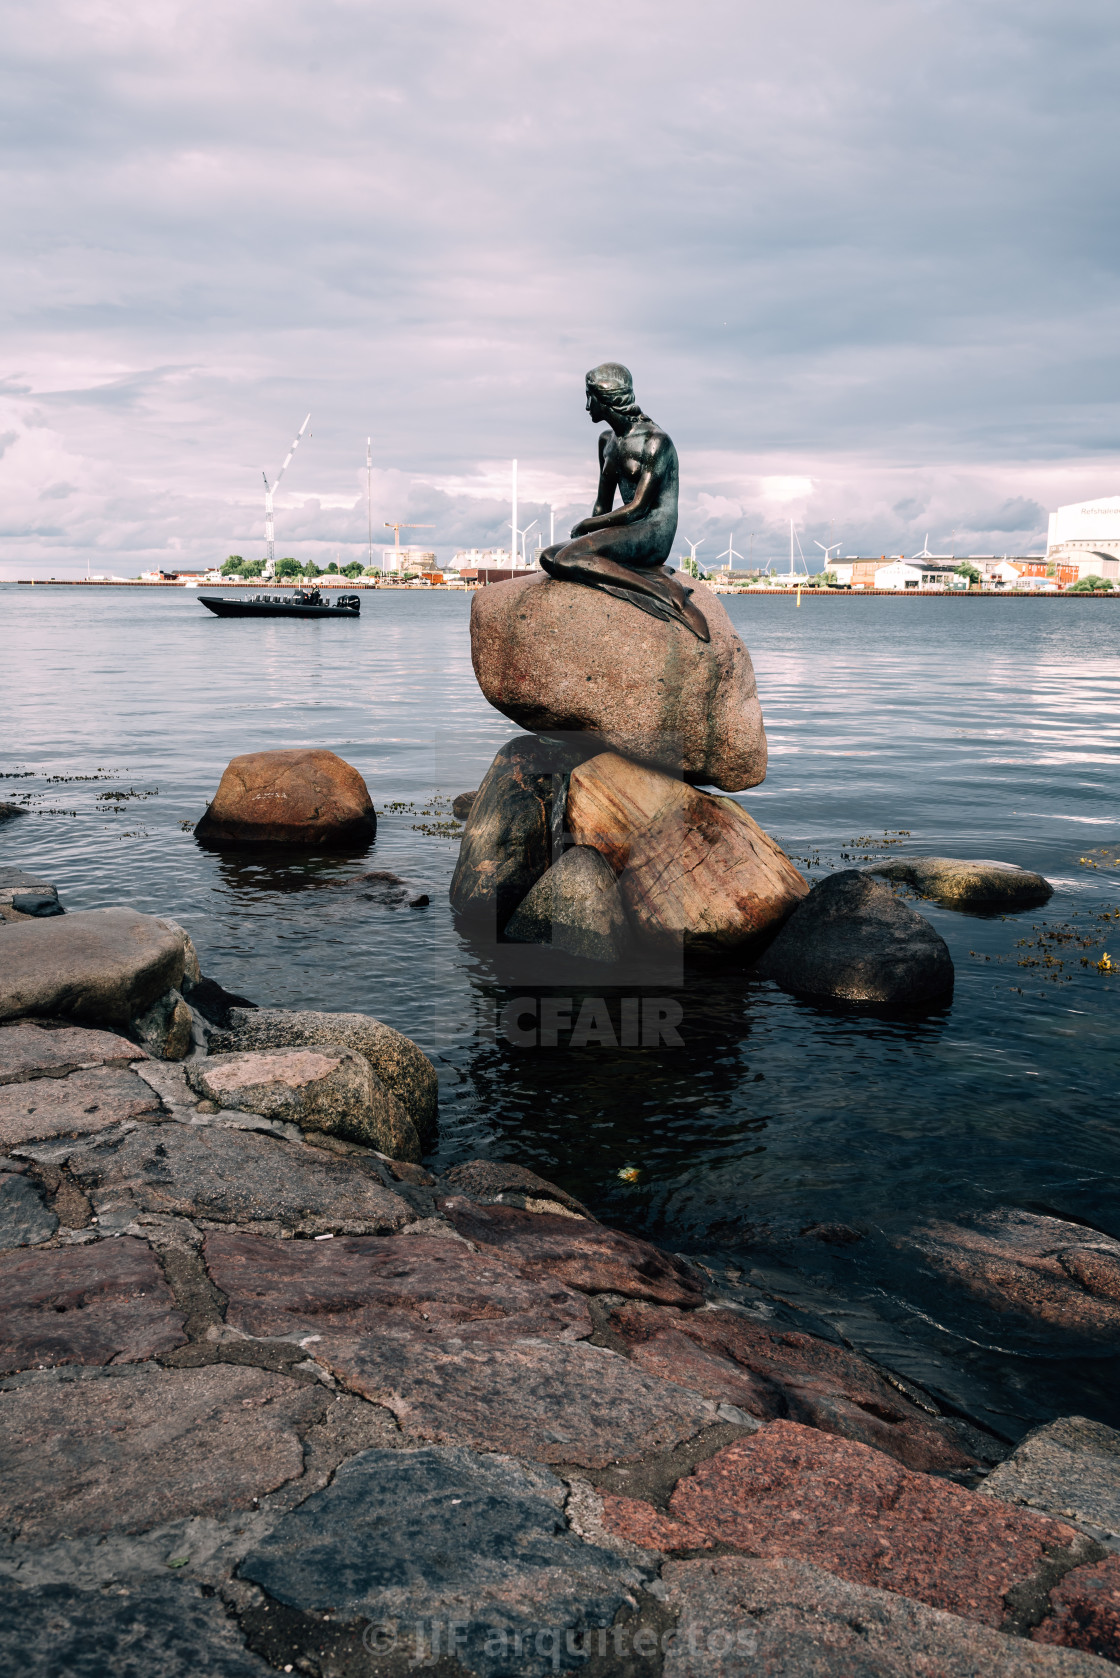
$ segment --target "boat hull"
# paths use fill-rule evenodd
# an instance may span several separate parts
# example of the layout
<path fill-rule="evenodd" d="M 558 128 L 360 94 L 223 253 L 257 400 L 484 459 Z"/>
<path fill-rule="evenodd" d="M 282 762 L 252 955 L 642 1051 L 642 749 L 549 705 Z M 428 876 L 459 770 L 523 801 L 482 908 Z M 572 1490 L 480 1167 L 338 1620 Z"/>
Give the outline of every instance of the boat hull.
<path fill-rule="evenodd" d="M 357 620 L 360 613 L 360 602 L 357 596 L 344 597 L 334 604 L 307 601 L 296 598 L 276 600 L 254 600 L 232 599 L 219 596 L 199 595 L 199 603 L 219 617 L 323 618 L 333 620 Z"/>

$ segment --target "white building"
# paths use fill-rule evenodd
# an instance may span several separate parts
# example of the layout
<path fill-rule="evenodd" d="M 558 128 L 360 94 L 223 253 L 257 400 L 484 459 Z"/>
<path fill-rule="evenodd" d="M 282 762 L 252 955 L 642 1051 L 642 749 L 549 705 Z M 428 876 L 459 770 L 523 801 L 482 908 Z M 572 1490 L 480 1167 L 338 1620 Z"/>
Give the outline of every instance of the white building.
<path fill-rule="evenodd" d="M 1094 575 L 1115 580 L 1120 576 L 1120 495 L 1089 500 L 1059 508 L 1049 518 L 1046 560 L 1048 564 L 1076 566 L 1079 578 Z"/>
<path fill-rule="evenodd" d="M 957 576 L 952 564 L 940 566 L 917 559 L 909 560 L 900 557 L 878 567 L 874 573 L 874 585 L 875 589 L 937 591 L 949 588 L 968 588 L 968 578 Z"/>
<path fill-rule="evenodd" d="M 399 572 L 422 573 L 437 570 L 436 552 L 413 547 L 394 547 L 388 546 L 382 549 L 381 570 L 392 573 Z"/>
<path fill-rule="evenodd" d="M 503 548 L 492 548 L 484 550 L 473 549 L 457 551 L 448 569 L 456 571 L 490 567 L 498 567 L 511 568 L 521 568 L 521 560 L 518 554 L 511 563 L 510 552 Z"/>

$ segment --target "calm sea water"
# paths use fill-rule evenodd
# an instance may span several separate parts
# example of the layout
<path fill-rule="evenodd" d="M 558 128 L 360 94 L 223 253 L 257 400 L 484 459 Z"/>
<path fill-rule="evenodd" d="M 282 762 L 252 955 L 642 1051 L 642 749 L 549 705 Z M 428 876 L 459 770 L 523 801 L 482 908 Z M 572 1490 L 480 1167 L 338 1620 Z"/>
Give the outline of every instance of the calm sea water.
<path fill-rule="evenodd" d="M 1120 904 L 1119 609 L 1100 602 L 729 600 L 729 611 L 754 656 L 770 745 L 769 779 L 742 801 L 814 876 L 860 858 L 911 853 L 1000 858 L 1043 871 L 1058 889 L 1044 911 L 982 918 L 921 906 L 948 942 L 958 975 L 952 1003 L 924 1021 L 892 1020 L 810 1008 L 733 965 L 687 973 L 681 1048 L 516 1050 L 477 1026 L 494 1012 L 490 975 L 453 927 L 446 896 L 458 842 L 439 831 L 441 799 L 477 785 L 495 750 L 516 731 L 484 702 L 470 670 L 467 597 L 396 593 L 365 596 L 360 624 L 219 622 L 187 591 L 0 587 L 3 704 L 0 797 L 27 799 L 31 815 L 0 828 L 0 861 L 44 871 L 72 909 L 121 902 L 179 918 L 190 930 L 209 974 L 262 1004 L 369 1011 L 418 1039 L 442 1070 L 440 1165 L 482 1155 L 517 1159 L 562 1182 L 605 1216 L 697 1252 L 718 1253 L 865 1343 L 909 1365 L 966 1405 L 1023 1419 L 1072 1402 L 1116 1421 L 1112 1368 L 1072 1356 L 1069 1346 L 996 1340 L 947 1310 L 940 1318 L 891 1242 L 928 1218 L 1009 1205 L 1050 1212 L 1120 1235 L 1117 1006 L 1120 976 L 1097 969 L 1106 951 L 1119 961 Z M 189 832 L 234 754 L 302 743 L 330 747 L 360 769 L 379 809 L 379 836 L 365 859 L 285 861 L 204 853 Z M 432 897 L 424 911 L 366 901 L 332 883 L 372 868 L 391 870 Z M 800 1235 L 816 1222 L 847 1224 L 864 1239 L 840 1249 Z"/>

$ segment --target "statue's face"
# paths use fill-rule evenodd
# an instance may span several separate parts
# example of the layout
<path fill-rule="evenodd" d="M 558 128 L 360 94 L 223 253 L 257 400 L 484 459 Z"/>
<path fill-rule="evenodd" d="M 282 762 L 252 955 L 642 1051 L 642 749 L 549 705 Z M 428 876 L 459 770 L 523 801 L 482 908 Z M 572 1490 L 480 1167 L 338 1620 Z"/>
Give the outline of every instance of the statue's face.
<path fill-rule="evenodd" d="M 586 388 L 587 397 L 586 409 L 592 422 L 598 424 L 606 420 L 607 414 L 602 402 L 600 394 L 594 385 L 588 384 Z"/>

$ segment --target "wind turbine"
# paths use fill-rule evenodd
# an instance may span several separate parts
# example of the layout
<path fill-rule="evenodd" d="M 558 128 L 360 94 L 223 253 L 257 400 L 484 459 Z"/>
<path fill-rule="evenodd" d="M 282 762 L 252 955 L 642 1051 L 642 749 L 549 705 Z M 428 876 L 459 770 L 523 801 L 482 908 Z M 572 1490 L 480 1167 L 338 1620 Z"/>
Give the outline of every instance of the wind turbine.
<path fill-rule="evenodd" d="M 703 544 L 704 539 L 694 542 L 687 538 L 682 538 L 689 547 L 690 551 L 689 559 L 687 563 L 691 565 L 692 569 L 689 574 L 696 576 L 696 551 L 697 547 Z"/>
<path fill-rule="evenodd" d="M 529 526 L 524 529 L 517 532 L 521 539 L 521 558 L 523 567 L 528 565 L 526 551 L 526 540 L 529 533 L 539 521 L 533 520 Z M 513 557 L 514 564 L 516 564 L 516 546 Z"/>
<path fill-rule="evenodd" d="M 728 570 L 733 570 L 733 566 L 732 562 L 734 558 L 740 558 L 744 557 L 733 548 L 733 532 L 729 534 L 729 548 L 716 557 L 721 558 L 727 557 L 729 561 Z"/>
<path fill-rule="evenodd" d="M 814 544 L 821 548 L 825 557 L 825 570 L 829 569 L 829 560 L 832 548 L 840 549 L 838 548 L 843 545 L 842 539 L 840 542 L 833 543 L 826 547 L 818 541 L 814 541 Z"/>
<path fill-rule="evenodd" d="M 275 481 L 274 485 L 270 487 L 266 474 L 262 473 L 265 489 L 265 503 L 266 511 L 265 526 L 267 569 L 270 575 L 274 568 L 274 523 L 273 496 L 310 422 L 310 412 L 306 417 L 295 438 Z"/>
<path fill-rule="evenodd" d="M 929 559 L 934 557 L 928 549 L 928 533 L 925 535 L 923 549 L 912 557 L 917 558 Z"/>

